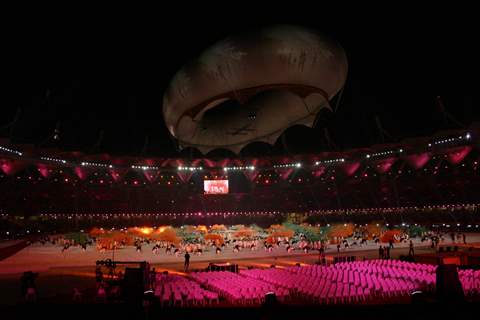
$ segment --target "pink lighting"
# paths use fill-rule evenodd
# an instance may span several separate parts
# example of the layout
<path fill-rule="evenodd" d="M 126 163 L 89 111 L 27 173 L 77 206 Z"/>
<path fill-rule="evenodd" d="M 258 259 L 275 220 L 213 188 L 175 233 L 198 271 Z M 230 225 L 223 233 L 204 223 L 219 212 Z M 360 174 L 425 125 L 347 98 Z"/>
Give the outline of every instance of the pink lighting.
<path fill-rule="evenodd" d="M 287 180 L 290 175 L 294 170 L 295 169 L 290 168 L 288 168 L 279 172 L 280 176 L 283 180 Z"/>
<path fill-rule="evenodd" d="M 89 173 L 89 171 L 83 167 L 75 167 L 74 171 L 78 178 L 82 180 L 84 180 L 88 177 Z"/>
<path fill-rule="evenodd" d="M 319 167 L 318 169 L 313 172 L 313 176 L 316 178 L 320 177 L 321 176 L 325 173 L 326 169 L 325 167 Z"/>
<path fill-rule="evenodd" d="M 194 172 L 192 171 L 179 171 L 177 174 L 179 177 L 181 181 L 185 183 L 189 181 L 193 175 Z"/>
<path fill-rule="evenodd" d="M 420 154 L 411 154 L 407 156 L 405 158 L 408 164 L 415 169 L 419 169 L 423 167 L 430 159 L 432 154 L 428 153 L 422 153 Z"/>
<path fill-rule="evenodd" d="M 249 181 L 253 182 L 255 180 L 259 173 L 259 171 L 255 170 L 248 170 L 243 172 L 246 177 L 247 177 Z"/>
<path fill-rule="evenodd" d="M 149 182 L 153 182 L 157 179 L 160 174 L 160 172 L 158 171 L 146 170 L 148 171 L 143 171 L 143 174 L 145 177 Z"/>
<path fill-rule="evenodd" d="M 472 149 L 472 147 L 468 146 L 462 146 L 464 147 L 453 148 L 455 149 L 450 149 L 447 155 L 447 160 L 452 164 L 457 164 L 463 161 L 465 157 L 469 154 Z"/>
<path fill-rule="evenodd" d="M 341 165 L 341 167 L 347 176 L 349 176 L 353 175 L 360 166 L 360 163 L 358 162 L 349 162 Z"/>
<path fill-rule="evenodd" d="M 10 176 L 15 174 L 21 170 L 25 167 L 24 161 L 20 161 L 8 159 L 0 159 L 0 168 L 5 174 Z"/>
<path fill-rule="evenodd" d="M 128 171 L 128 169 L 124 168 L 111 168 L 113 169 L 109 169 L 109 171 L 110 175 L 115 182 L 118 182 L 122 180 L 125 175 Z"/>
<path fill-rule="evenodd" d="M 385 159 L 378 161 L 375 167 L 376 171 L 381 174 L 385 173 L 389 171 L 396 160 L 396 158 L 389 158 Z"/>
<path fill-rule="evenodd" d="M 37 165 L 37 169 L 41 175 L 42 177 L 46 178 L 50 175 L 51 169 L 44 164 L 40 163 L 38 164 Z"/>

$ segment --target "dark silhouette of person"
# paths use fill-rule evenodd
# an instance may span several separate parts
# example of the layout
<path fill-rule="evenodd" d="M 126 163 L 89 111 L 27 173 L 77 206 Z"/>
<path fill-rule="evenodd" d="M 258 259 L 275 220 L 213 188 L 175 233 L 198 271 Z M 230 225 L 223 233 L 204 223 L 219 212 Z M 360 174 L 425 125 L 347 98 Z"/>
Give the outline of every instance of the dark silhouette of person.
<path fill-rule="evenodd" d="M 152 269 L 150 272 L 150 283 L 152 287 L 155 287 L 156 281 L 156 270 L 157 269 L 153 268 Z"/>
<path fill-rule="evenodd" d="M 462 236 L 463 240 L 463 244 L 467 244 L 466 237 L 466 236 L 463 232 Z"/>
<path fill-rule="evenodd" d="M 379 248 L 379 259 L 383 259 L 384 257 L 384 249 L 381 245 Z"/>
<path fill-rule="evenodd" d="M 275 311 L 278 307 L 279 303 L 276 296 L 274 292 L 268 292 L 270 293 L 266 293 L 264 302 L 261 306 L 260 310 L 260 319 L 263 320 L 268 320 L 276 318 L 278 316 Z"/>
<path fill-rule="evenodd" d="M 35 278 L 39 275 L 30 271 L 26 271 L 28 272 L 24 272 L 21 278 L 21 287 L 22 295 L 26 301 L 35 301 L 36 297 L 36 293 Z"/>
<path fill-rule="evenodd" d="M 458 266 L 445 264 L 439 264 L 436 270 L 436 286 L 435 290 L 436 296 L 436 300 L 440 303 L 448 305 L 457 304 L 465 302 L 465 297 L 459 277 L 457 267 Z"/>
<path fill-rule="evenodd" d="M 97 283 L 101 283 L 103 280 L 103 274 L 99 266 L 97 266 L 96 271 L 96 281 Z"/>
<path fill-rule="evenodd" d="M 184 258 L 185 258 L 184 267 L 184 271 L 186 272 L 188 271 L 189 265 L 190 256 L 188 252 L 186 252 Z"/>
<path fill-rule="evenodd" d="M 24 272 L 21 278 L 21 296 L 22 298 L 26 295 L 29 284 L 29 274 L 28 272 Z"/>
<path fill-rule="evenodd" d="M 325 249 L 323 245 L 324 244 L 322 244 L 319 249 L 319 262 L 322 264 L 326 263 L 325 262 Z"/>
<path fill-rule="evenodd" d="M 410 240 L 409 247 L 409 256 L 414 256 L 414 245 L 412 240 Z"/>

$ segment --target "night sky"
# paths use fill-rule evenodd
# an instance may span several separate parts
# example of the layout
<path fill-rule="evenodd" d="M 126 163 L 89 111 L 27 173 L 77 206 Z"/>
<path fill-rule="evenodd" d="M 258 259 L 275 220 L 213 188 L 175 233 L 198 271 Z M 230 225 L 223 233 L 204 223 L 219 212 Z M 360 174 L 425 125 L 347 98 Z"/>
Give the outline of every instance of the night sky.
<path fill-rule="evenodd" d="M 453 122 L 444 122 L 436 102 L 436 95 L 441 96 L 448 111 L 465 126 L 479 120 L 477 81 L 478 33 L 473 12 L 467 8 L 456 10 L 399 10 L 388 8 L 382 13 L 367 10 L 363 13 L 348 9 L 337 9 L 326 12 L 312 8 L 293 10 L 289 7 L 263 10 L 251 8 L 239 10 L 233 5 L 191 18 L 184 13 L 165 10 L 145 15 L 97 15 L 93 17 L 47 16 L 25 17 L 2 31 L 3 60 L 0 127 L 12 121 L 19 107 L 22 111 L 12 133 L 14 143 L 32 143 L 40 146 L 88 152 L 105 152 L 117 155 L 141 155 L 145 137 L 150 136 L 146 156 L 176 156 L 176 148 L 164 125 L 161 112 L 163 93 L 171 78 L 180 67 L 217 41 L 229 35 L 273 24 L 294 24 L 314 28 L 336 39 L 345 49 L 349 62 L 349 74 L 338 112 L 323 115 L 315 129 L 293 128 L 286 132 L 286 137 L 271 149 L 260 146 L 250 148 L 252 153 L 291 153 L 336 150 L 323 139 L 323 128 L 327 127 L 338 151 L 382 142 L 375 125 L 375 115 L 380 118 L 384 128 L 390 135 L 385 142 L 394 142 L 406 137 L 428 135 L 440 130 L 458 127 Z M 58 122 L 61 132 L 59 141 L 49 140 Z M 105 136 L 100 147 L 93 148 L 102 129 Z M 0 137 L 10 135 L 9 129 L 1 128 Z"/>

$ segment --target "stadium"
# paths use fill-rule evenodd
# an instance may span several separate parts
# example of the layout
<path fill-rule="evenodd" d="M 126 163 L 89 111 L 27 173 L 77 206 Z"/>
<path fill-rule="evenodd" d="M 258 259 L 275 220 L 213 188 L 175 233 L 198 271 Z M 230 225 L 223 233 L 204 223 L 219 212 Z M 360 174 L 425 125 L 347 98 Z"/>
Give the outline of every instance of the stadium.
<path fill-rule="evenodd" d="M 116 62 L 106 68 L 100 62 L 87 70 L 64 71 L 60 62 L 50 77 L 13 80 L 7 102 L 16 101 L 23 107 L 6 109 L 0 133 L 0 276 L 2 309 L 13 315 L 27 309 L 42 312 L 53 306 L 117 316 L 148 317 L 282 317 L 304 310 L 350 318 L 357 312 L 374 312 L 379 318 L 394 312 L 400 319 L 419 306 L 432 315 L 451 305 L 474 311 L 480 298 L 480 179 L 477 171 L 480 159 L 480 118 L 468 86 L 450 74 L 431 78 L 427 89 L 423 72 L 399 98 L 395 89 L 418 67 L 413 60 L 388 64 L 397 54 L 387 52 L 379 59 L 380 44 L 365 53 L 354 32 L 323 32 L 321 25 L 262 23 L 250 28 L 204 29 L 196 47 L 183 47 L 186 57 L 172 49 L 161 67 L 168 70 L 161 88 L 153 88 L 154 81 L 131 61 L 123 78 Z M 156 59 L 132 55 L 132 59 L 147 65 Z M 391 80 L 378 80 L 387 73 Z M 107 100 L 111 108 L 101 108 Z"/>

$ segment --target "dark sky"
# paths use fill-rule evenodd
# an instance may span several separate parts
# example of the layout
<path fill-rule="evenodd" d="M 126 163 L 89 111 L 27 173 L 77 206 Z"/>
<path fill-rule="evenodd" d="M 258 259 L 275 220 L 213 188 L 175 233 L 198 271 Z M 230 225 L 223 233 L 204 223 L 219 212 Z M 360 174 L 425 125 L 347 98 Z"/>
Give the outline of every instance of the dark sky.
<path fill-rule="evenodd" d="M 349 7 L 323 11 L 314 6 L 297 9 L 282 5 L 275 9 L 239 8 L 234 4 L 225 6 L 206 13 L 169 10 L 120 15 L 100 13 L 92 16 L 48 15 L 26 16 L 1 29 L 3 60 L 0 127 L 12 121 L 19 107 L 22 111 L 13 131 L 14 142 L 57 147 L 68 150 L 96 151 L 133 155 L 140 154 L 146 135 L 150 137 L 147 155 L 158 156 L 175 154 L 175 147 L 164 126 L 161 112 L 163 92 L 174 73 L 187 61 L 194 58 L 211 44 L 229 35 L 273 24 L 284 23 L 312 27 L 336 39 L 346 50 L 349 61 L 349 75 L 338 112 L 325 117 L 315 129 L 294 128 L 288 131 L 285 139 L 274 148 L 275 152 L 301 152 L 329 150 L 322 137 L 325 125 L 339 149 L 363 146 L 381 142 L 376 130 L 374 118 L 378 115 L 393 141 L 412 136 L 429 134 L 453 125 L 443 122 L 436 105 L 436 96 L 440 94 L 449 113 L 467 126 L 480 118 L 477 77 L 478 35 L 473 8 L 424 9 L 364 8 L 365 12 Z M 60 122 L 61 140 L 55 143 L 47 139 Z M 102 129 L 105 139 L 99 149 L 92 149 Z M 9 135 L 8 129 L 1 129 L 0 136 Z"/>

